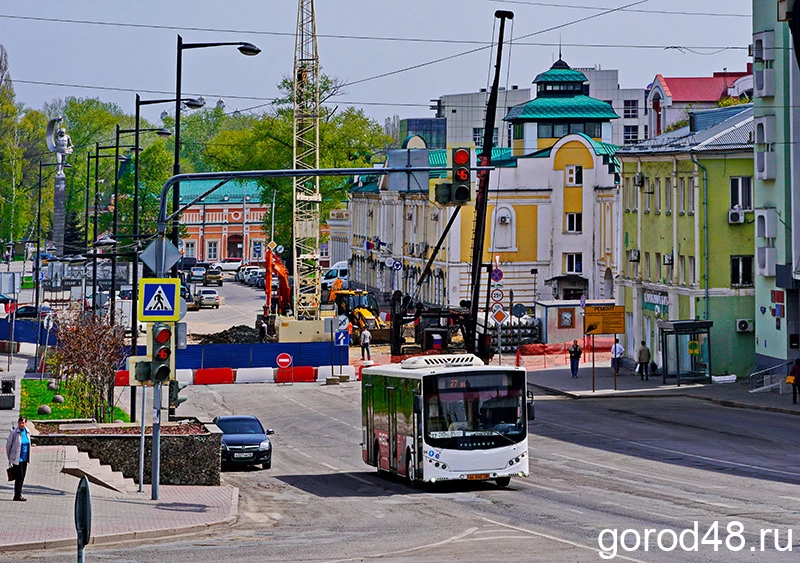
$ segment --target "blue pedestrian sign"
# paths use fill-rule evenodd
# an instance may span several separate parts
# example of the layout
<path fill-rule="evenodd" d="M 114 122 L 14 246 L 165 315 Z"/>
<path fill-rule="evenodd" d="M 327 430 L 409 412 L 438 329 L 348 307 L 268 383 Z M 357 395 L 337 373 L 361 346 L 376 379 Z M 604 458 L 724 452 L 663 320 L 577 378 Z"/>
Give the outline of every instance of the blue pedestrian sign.
<path fill-rule="evenodd" d="M 350 344 L 350 333 L 345 330 L 343 331 L 337 331 L 335 334 L 335 346 L 342 347 L 348 347 Z"/>
<path fill-rule="evenodd" d="M 161 322 L 178 321 L 180 317 L 180 280 L 176 278 L 146 278 L 139 281 L 139 303 L 138 320 L 142 322 Z"/>

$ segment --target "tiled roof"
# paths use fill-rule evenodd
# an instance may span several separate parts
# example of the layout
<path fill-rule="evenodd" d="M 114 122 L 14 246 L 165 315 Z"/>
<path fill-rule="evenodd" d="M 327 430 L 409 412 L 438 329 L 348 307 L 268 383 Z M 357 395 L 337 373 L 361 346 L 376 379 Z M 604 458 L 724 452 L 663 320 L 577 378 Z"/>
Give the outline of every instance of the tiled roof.
<path fill-rule="evenodd" d="M 585 75 L 579 71 L 566 68 L 552 68 L 538 75 L 537 75 L 533 81 L 534 84 L 545 83 L 553 83 L 576 82 L 584 83 L 588 81 Z"/>
<path fill-rule="evenodd" d="M 561 119 L 594 119 L 607 120 L 620 118 L 608 103 L 588 96 L 580 95 L 571 97 L 544 97 L 536 98 L 525 103 L 512 107 L 503 120 L 507 121 L 531 121 Z"/>
<path fill-rule="evenodd" d="M 228 182 L 206 197 L 200 204 L 220 204 L 225 203 L 229 204 L 242 203 L 245 196 L 250 196 L 250 202 L 260 204 L 262 188 L 256 180 L 240 180 L 236 179 Z M 217 184 L 217 180 L 195 180 L 187 181 L 180 181 L 180 194 L 182 203 L 187 204 Z"/>
<path fill-rule="evenodd" d="M 621 156 L 627 156 L 657 153 L 675 153 L 693 151 L 752 150 L 753 144 L 752 136 L 754 131 L 753 110 L 752 103 L 735 107 L 741 110 L 724 120 L 714 123 L 705 129 L 692 132 L 687 126 L 680 129 L 636 144 L 623 147 L 617 152 Z M 724 115 L 729 113 L 730 108 L 722 108 L 710 111 L 718 111 Z"/>
<path fill-rule="evenodd" d="M 728 88 L 733 85 L 736 80 L 749 74 L 745 72 L 738 73 L 731 72 L 727 73 L 716 73 L 711 77 L 663 77 L 660 73 L 656 77 L 656 81 L 661 83 L 667 96 L 671 97 L 673 102 L 710 102 L 717 101 L 727 95 Z"/>
<path fill-rule="evenodd" d="M 613 162 L 618 163 L 614 155 L 620 150 L 619 146 L 595 140 L 584 134 L 577 134 L 585 139 L 590 145 L 596 155 L 601 156 L 606 155 L 610 157 Z M 551 146 L 527 154 L 522 156 L 514 157 L 510 156 L 504 159 L 497 161 L 492 160 L 494 164 L 506 166 L 516 166 L 518 158 L 549 158 L 552 152 L 553 147 Z"/>

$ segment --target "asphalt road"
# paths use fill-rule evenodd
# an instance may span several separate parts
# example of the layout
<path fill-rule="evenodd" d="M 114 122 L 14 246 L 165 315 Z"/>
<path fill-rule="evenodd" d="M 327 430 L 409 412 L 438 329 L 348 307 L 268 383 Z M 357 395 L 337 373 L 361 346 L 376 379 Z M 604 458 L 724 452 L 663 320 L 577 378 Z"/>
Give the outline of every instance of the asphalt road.
<path fill-rule="evenodd" d="M 87 550 L 87 558 L 105 561 L 212 561 L 217 562 L 296 561 L 360 561 L 380 558 L 389 561 L 600 561 L 599 535 L 609 555 L 616 544 L 611 531 L 624 532 L 628 547 L 649 533 L 647 550 L 617 551 L 622 561 L 787 561 L 797 559 L 793 553 L 775 551 L 771 531 L 764 552 L 760 551 L 761 530 L 777 529 L 782 548 L 792 525 L 794 542 L 800 534 L 797 516 L 800 499 L 800 440 L 795 416 L 722 407 L 686 398 L 636 399 L 569 399 L 539 396 L 536 421 L 531 424 L 531 476 L 513 481 L 507 490 L 489 483 L 457 484 L 432 490 L 414 490 L 401 481 L 382 478 L 360 460 L 360 391 L 356 384 L 329 387 L 309 384 L 282 386 L 264 384 L 189 388 L 189 401 L 180 407 L 202 416 L 230 413 L 253 413 L 275 431 L 273 469 L 225 471 L 223 481 L 240 487 L 240 520 L 232 528 L 212 534 L 189 536 L 162 543 Z M 670 534 L 692 529 L 698 523 L 698 551 L 666 550 L 672 543 Z M 63 560 L 69 553 L 45 553 L 43 559 Z M 712 543 L 714 522 L 718 528 L 717 552 Z M 692 534 L 686 533 L 683 544 L 693 548 Z"/>
<path fill-rule="evenodd" d="M 217 309 L 205 307 L 197 311 L 188 311 L 184 319 L 190 334 L 206 334 L 218 332 L 236 325 L 244 325 L 255 328 L 256 315 L 262 312 L 265 301 L 265 290 L 247 286 L 238 282 L 233 282 L 233 274 L 225 273 L 222 287 L 209 286 L 208 289 L 216 289 L 223 299 L 223 304 Z M 202 284 L 190 284 L 193 294 L 198 290 L 203 288 Z"/>

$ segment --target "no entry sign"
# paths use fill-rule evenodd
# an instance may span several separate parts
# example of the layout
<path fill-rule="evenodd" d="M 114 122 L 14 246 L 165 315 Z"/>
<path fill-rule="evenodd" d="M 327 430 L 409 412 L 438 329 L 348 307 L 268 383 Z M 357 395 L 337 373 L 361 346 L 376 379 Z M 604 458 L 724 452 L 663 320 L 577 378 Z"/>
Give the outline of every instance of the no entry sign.
<path fill-rule="evenodd" d="M 283 368 L 287 368 L 291 366 L 292 362 L 292 356 L 287 353 L 282 353 L 277 356 L 276 361 L 278 367 Z"/>

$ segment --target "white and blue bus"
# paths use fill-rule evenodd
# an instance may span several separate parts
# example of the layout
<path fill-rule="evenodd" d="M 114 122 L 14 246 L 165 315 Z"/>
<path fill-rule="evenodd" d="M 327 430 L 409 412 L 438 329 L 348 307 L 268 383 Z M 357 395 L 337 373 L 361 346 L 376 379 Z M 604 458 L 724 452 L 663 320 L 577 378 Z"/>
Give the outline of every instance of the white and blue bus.
<path fill-rule="evenodd" d="M 465 480 L 493 480 L 501 487 L 508 486 L 512 477 L 528 476 L 528 421 L 534 418 L 533 397 L 527 390 L 526 372 L 524 368 L 486 365 L 473 354 L 412 357 L 399 364 L 363 368 L 362 391 L 363 461 L 381 471 L 405 476 L 413 484 Z"/>

